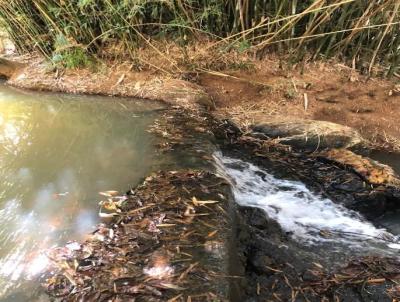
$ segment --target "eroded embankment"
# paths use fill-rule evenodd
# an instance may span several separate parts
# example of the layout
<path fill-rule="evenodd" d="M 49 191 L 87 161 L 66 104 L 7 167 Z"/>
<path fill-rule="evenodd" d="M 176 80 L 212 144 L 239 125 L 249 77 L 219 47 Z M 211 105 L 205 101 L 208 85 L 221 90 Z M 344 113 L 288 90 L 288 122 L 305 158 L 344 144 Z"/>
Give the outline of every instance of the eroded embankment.
<path fill-rule="evenodd" d="M 295 64 L 290 60 L 285 63 L 285 58 L 272 54 L 261 60 L 245 57 L 229 57 L 229 61 L 217 66 L 218 71 L 204 69 L 194 70 L 186 65 L 180 66 L 181 72 L 156 67 L 159 58 L 144 48 L 139 52 L 155 65 L 147 66 L 130 62 L 105 61 L 89 68 L 75 69 L 67 69 L 55 66 L 42 58 L 33 55 L 22 57 L 10 57 L 11 60 L 25 63 L 22 67 L 13 70 L 12 75 L 6 65 L 8 84 L 18 87 L 39 90 L 147 98 L 153 100 L 161 100 L 169 104 L 183 106 L 187 108 L 200 107 L 216 108 L 216 114 L 233 119 L 244 127 L 254 125 L 255 121 L 263 120 L 294 121 L 299 119 L 328 121 L 350 127 L 358 131 L 377 148 L 388 150 L 400 150 L 399 144 L 400 130 L 396 119 L 399 114 L 400 87 L 398 81 L 398 76 L 388 79 L 374 78 L 364 75 L 335 60 L 312 61 L 307 63 Z M 180 63 L 179 50 L 173 55 Z M 3 67 L 0 60 L 0 75 Z"/>
<path fill-rule="evenodd" d="M 210 96 L 199 85 L 183 80 L 160 74 L 155 74 L 148 72 L 136 72 L 132 71 L 132 66 L 119 65 L 117 72 L 113 67 L 105 67 L 103 70 L 95 72 L 86 69 L 68 70 L 52 70 L 48 62 L 38 58 L 32 57 L 27 62 L 19 63 L 20 59 L 17 58 L 13 61 L 0 58 L 0 76 L 7 78 L 7 84 L 15 87 L 38 91 L 59 92 L 77 94 L 87 94 L 126 97 L 140 98 L 155 101 L 160 101 L 173 106 L 180 106 L 191 109 L 196 109 L 200 107 L 213 108 L 214 104 Z"/>
<path fill-rule="evenodd" d="M 20 63 L 12 61 L 2 58 L 0 58 L 0 78 L 7 79 L 11 78 L 13 75 L 24 67 L 24 65 Z"/>

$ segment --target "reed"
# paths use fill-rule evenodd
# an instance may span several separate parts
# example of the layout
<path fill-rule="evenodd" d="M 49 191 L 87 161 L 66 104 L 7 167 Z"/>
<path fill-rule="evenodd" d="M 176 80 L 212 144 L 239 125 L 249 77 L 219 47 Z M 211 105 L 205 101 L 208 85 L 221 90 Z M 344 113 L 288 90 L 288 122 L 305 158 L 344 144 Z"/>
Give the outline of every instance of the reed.
<path fill-rule="evenodd" d="M 119 50 L 119 54 L 134 58 L 138 47 L 145 45 L 153 47 L 152 40 L 172 39 L 182 45 L 192 41 L 212 41 L 211 51 L 218 49 L 236 49 L 253 52 L 261 55 L 268 51 L 282 50 L 301 55 L 305 53 L 312 54 L 315 58 L 321 56 L 327 57 L 338 56 L 348 60 L 360 68 L 370 72 L 375 64 L 386 66 L 385 73 L 390 74 L 400 69 L 400 0 L 220 0 L 68 0 L 0 0 L 0 19 L 19 51 L 23 53 L 38 50 L 51 59 L 61 60 L 68 56 L 80 57 L 78 65 L 85 62 L 84 55 L 90 55 L 100 57 L 110 53 L 106 51 L 111 47 Z"/>

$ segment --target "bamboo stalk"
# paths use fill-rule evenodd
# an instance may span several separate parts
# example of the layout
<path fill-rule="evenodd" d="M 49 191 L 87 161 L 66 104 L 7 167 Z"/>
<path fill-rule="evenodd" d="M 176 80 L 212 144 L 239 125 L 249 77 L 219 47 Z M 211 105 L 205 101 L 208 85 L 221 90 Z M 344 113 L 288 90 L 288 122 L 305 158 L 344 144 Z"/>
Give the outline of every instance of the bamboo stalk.
<path fill-rule="evenodd" d="M 182 72 L 182 67 L 157 46 L 154 40 L 166 39 L 178 41 L 183 48 L 188 41 L 211 40 L 211 46 L 202 47 L 202 52 L 213 52 L 215 61 L 227 51 L 234 50 L 240 45 L 249 45 L 249 51 L 255 51 L 266 48 L 271 49 L 293 50 L 300 55 L 305 49 L 315 57 L 320 55 L 329 56 L 339 55 L 356 60 L 356 66 L 368 64 L 370 73 L 376 63 L 387 65 L 391 73 L 399 73 L 400 51 L 400 4 L 399 0 L 302 0 L 226 0 L 222 1 L 208 0 L 69 0 L 0 0 L 0 24 L 9 34 L 19 52 L 25 53 L 37 50 L 48 57 L 61 56 L 65 58 L 76 56 L 84 57 L 86 55 L 101 56 L 108 47 L 118 45 L 121 49 L 121 54 L 137 60 L 137 49 L 143 46 L 150 48 L 171 66 L 170 72 Z M 191 58 L 193 62 L 200 59 L 201 53 Z"/>

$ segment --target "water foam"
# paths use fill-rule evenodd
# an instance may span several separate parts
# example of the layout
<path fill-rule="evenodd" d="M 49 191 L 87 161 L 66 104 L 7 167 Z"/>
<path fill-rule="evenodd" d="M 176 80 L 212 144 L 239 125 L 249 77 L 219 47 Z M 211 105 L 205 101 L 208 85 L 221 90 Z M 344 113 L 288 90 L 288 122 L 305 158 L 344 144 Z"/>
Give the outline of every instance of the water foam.
<path fill-rule="evenodd" d="M 357 213 L 346 208 L 310 191 L 302 182 L 278 179 L 265 171 L 250 163 L 241 160 L 223 156 L 219 153 L 215 153 L 214 157 L 218 171 L 231 181 L 236 201 L 241 205 L 261 208 L 273 219 L 279 223 L 284 231 L 289 232 L 296 240 L 312 244 L 324 241 L 348 240 L 348 243 L 355 244 L 368 239 L 387 242 L 388 246 L 395 249 L 400 248 L 400 244 L 394 244 L 397 240 L 395 236 L 382 229 L 377 228 Z"/>

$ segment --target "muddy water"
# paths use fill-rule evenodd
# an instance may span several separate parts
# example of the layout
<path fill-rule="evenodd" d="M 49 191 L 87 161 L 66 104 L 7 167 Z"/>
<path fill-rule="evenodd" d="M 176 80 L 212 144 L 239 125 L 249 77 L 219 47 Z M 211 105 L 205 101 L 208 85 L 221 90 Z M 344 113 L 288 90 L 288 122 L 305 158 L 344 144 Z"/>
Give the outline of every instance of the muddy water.
<path fill-rule="evenodd" d="M 157 164 L 153 145 L 154 139 L 146 130 L 157 116 L 161 105 L 112 98 L 65 96 L 53 94 L 34 94 L 20 91 L 0 85 L 0 301 L 32 301 L 41 300 L 36 292 L 37 287 L 32 285 L 40 276 L 48 261 L 43 252 L 50 247 L 64 244 L 70 240 L 80 240 L 84 234 L 90 232 L 98 221 L 97 204 L 101 199 L 100 191 L 113 190 L 122 191 L 134 186 Z"/>

